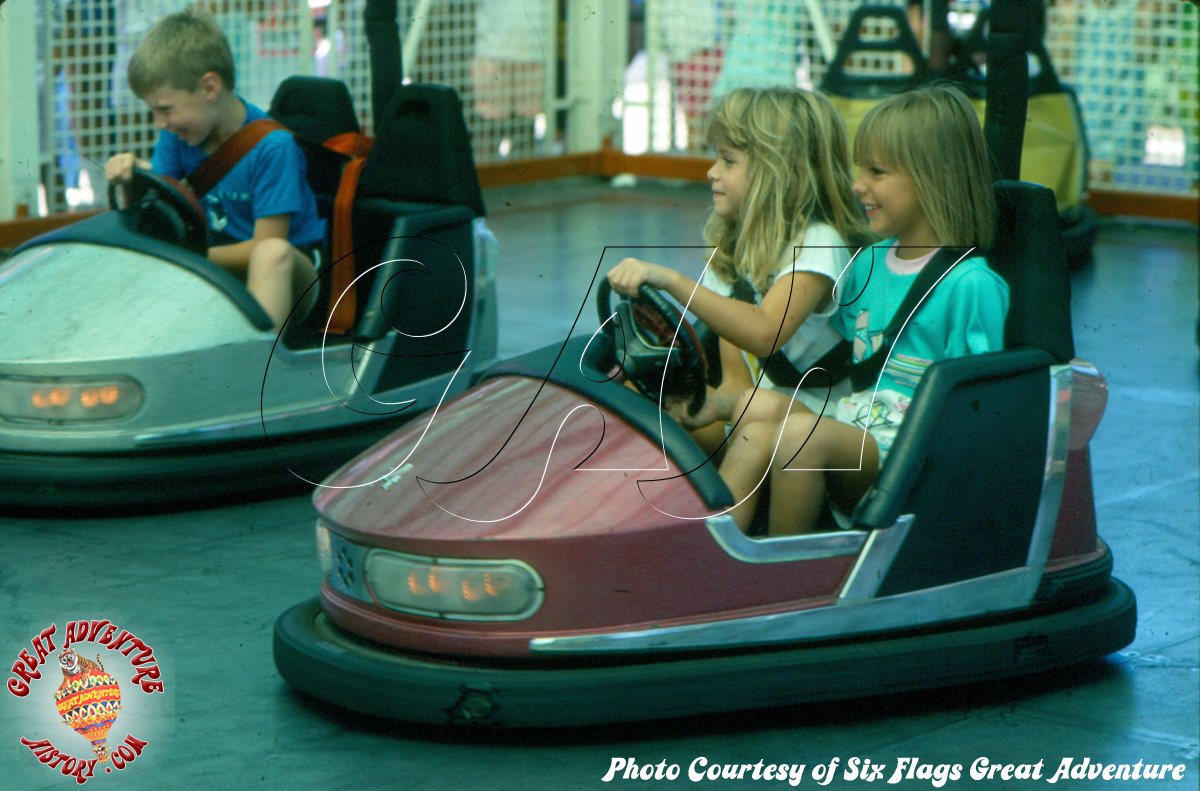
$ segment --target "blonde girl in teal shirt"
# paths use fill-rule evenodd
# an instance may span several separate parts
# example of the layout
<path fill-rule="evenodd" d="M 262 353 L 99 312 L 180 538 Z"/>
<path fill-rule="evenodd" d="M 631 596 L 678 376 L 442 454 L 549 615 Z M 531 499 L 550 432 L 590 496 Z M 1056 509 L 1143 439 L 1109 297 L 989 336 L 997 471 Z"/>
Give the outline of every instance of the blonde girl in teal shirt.
<path fill-rule="evenodd" d="M 858 254 L 836 292 L 839 308 L 832 325 L 853 343 L 855 362 L 867 359 L 879 348 L 881 336 L 917 274 L 943 245 L 962 249 L 962 257 L 938 283 L 897 338 L 876 384 L 840 399 L 821 417 L 795 401 L 783 423 L 763 420 L 739 426 L 721 468 L 738 504 L 731 513 L 743 531 L 749 529 L 763 484 L 769 479 L 770 494 L 768 531 L 771 536 L 815 531 L 826 496 L 839 509 L 849 512 L 874 481 L 925 369 L 938 360 L 1002 349 L 1008 287 L 987 265 L 978 250 L 991 245 L 995 210 L 986 144 L 973 107 L 956 88 L 931 86 L 885 98 L 868 113 L 858 131 L 854 152 L 859 172 L 853 188 L 866 213 L 872 231 L 888 240 Z"/>

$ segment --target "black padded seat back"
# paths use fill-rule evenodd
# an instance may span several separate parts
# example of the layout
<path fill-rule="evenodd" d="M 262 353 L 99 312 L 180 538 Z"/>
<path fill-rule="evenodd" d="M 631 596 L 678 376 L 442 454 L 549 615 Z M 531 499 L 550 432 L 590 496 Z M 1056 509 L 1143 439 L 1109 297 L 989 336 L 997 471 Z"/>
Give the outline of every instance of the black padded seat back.
<path fill-rule="evenodd" d="M 941 361 L 928 369 L 876 484 L 855 510 L 855 525 L 866 529 L 890 527 L 901 514 L 913 514 L 913 527 L 877 591 L 880 596 L 937 586 L 1025 565 L 1043 486 L 1049 421 L 1049 355 L 1043 350 L 1029 349 Z"/>
<path fill-rule="evenodd" d="M 307 179 L 316 194 L 321 215 L 328 218 L 347 157 L 325 148 L 320 144 L 340 134 L 362 131 L 348 89 L 343 82 L 331 78 L 307 76 L 291 76 L 281 83 L 272 99 L 268 114 L 293 132 L 305 153 L 307 161 Z"/>
<path fill-rule="evenodd" d="M 846 25 L 833 58 L 820 85 L 820 90 L 824 93 L 848 98 L 873 99 L 907 90 L 925 81 L 928 73 L 928 63 L 913 32 L 903 8 L 880 4 L 866 4 L 855 9 Z M 899 53 L 906 55 L 912 65 L 912 72 L 904 74 L 856 74 L 847 69 L 853 56 L 862 53 L 874 53 L 889 56 Z M 892 38 L 865 37 L 859 32 L 873 27 L 880 30 L 879 20 L 889 21 L 895 32 Z"/>
<path fill-rule="evenodd" d="M 376 338 L 393 329 L 409 340 L 399 342 L 413 347 L 413 355 L 448 355 L 468 349 L 474 305 L 473 214 L 468 207 L 404 203 L 375 198 L 360 198 L 355 202 L 353 223 L 356 252 L 358 318 L 351 334 L 359 338 Z M 453 369 L 461 359 L 443 358 L 437 362 Z"/>
<path fill-rule="evenodd" d="M 376 121 L 376 140 L 364 166 L 359 185 L 358 195 L 424 203 L 468 206 L 478 217 L 486 214 L 464 117 L 462 105 L 456 92 L 448 86 L 416 83 L 399 86 L 384 113 Z"/>
<path fill-rule="evenodd" d="M 997 209 L 994 245 L 988 256 L 989 266 L 1008 282 L 1010 290 L 1010 304 L 1005 333 L 1005 349 L 1039 348 L 1049 352 L 1056 362 L 1064 363 L 1074 358 L 1074 350 L 1070 308 L 1070 281 L 1053 192 L 1044 186 L 1019 181 L 998 181 L 995 186 Z"/>

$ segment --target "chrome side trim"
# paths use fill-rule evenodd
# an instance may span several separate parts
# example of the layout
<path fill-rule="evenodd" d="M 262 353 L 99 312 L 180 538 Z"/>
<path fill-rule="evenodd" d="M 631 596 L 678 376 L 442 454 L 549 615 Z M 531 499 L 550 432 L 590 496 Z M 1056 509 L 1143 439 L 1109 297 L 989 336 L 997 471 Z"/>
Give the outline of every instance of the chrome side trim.
<path fill-rule="evenodd" d="M 1071 418 L 1071 395 L 1074 370 L 1074 365 L 1053 366 L 1050 371 L 1049 418 L 1045 471 L 1041 497 L 1029 548 L 1026 565 L 1036 571 L 1039 577 L 1044 569 L 1050 549 L 1062 499 L 1069 446 Z"/>
<path fill-rule="evenodd" d="M 727 513 L 707 518 L 706 523 L 709 533 L 722 550 L 735 559 L 749 563 L 769 563 L 819 559 L 857 554 L 866 542 L 868 534 L 864 531 L 846 531 L 831 533 L 756 539 L 745 536 Z"/>
<path fill-rule="evenodd" d="M 394 420 L 406 411 L 413 417 L 422 411 L 418 404 L 437 404 L 442 397 L 454 374 L 448 373 L 405 385 L 376 397 L 381 404 L 411 402 L 392 411 L 372 415 L 358 410 L 352 418 L 337 419 L 338 415 L 351 409 L 340 397 L 328 395 L 304 405 L 283 406 L 269 412 L 243 413 L 239 416 L 203 424 L 193 424 L 158 430 L 144 431 L 134 436 L 134 442 L 140 446 L 173 445 L 187 443 L 216 442 L 247 438 L 262 439 L 266 428 L 274 429 L 280 433 L 310 431 L 366 425 L 378 421 Z M 393 403 L 382 399 L 397 399 Z"/>
<path fill-rule="evenodd" d="M 529 642 L 534 654 L 630 653 L 730 647 L 765 646 L 833 638 L 841 639 L 895 629 L 908 628 L 1019 609 L 1028 602 L 1040 579 L 1040 570 L 1021 568 L 925 590 L 878 599 L 849 602 L 840 606 L 825 607 L 731 620 L 594 635 L 534 639 Z"/>
<path fill-rule="evenodd" d="M 839 605 L 866 600 L 874 598 L 883 579 L 890 568 L 914 521 L 914 515 L 904 514 L 897 518 L 896 522 L 886 529 L 871 531 L 863 551 L 849 575 L 839 597 Z"/>

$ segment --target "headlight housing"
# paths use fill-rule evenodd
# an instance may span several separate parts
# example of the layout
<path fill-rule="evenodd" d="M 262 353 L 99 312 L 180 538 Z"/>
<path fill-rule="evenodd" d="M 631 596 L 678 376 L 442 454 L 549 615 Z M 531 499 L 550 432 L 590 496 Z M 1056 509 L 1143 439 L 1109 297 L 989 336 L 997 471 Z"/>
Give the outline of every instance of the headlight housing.
<path fill-rule="evenodd" d="M 437 618 L 477 620 L 517 620 L 529 617 L 539 608 L 543 597 L 543 583 L 531 566 L 516 560 L 483 560 L 422 557 L 377 549 L 368 554 L 365 565 L 367 587 L 381 604 L 395 610 Z"/>
<path fill-rule="evenodd" d="M 37 377 L 20 377 L 0 376 L 0 417 L 10 420 L 24 422 L 67 423 L 116 420 L 129 417 L 137 411 L 142 402 L 142 389 L 135 380 L 121 376 L 86 378 Z"/>
<path fill-rule="evenodd" d="M 318 556 L 328 585 L 342 594 L 358 600 L 417 616 L 451 620 L 510 621 L 528 618 L 539 609 L 544 598 L 544 583 L 536 571 L 525 562 L 513 559 L 491 559 L 449 558 L 421 556 L 384 549 L 363 547 L 338 535 L 319 522 L 316 531 Z"/>

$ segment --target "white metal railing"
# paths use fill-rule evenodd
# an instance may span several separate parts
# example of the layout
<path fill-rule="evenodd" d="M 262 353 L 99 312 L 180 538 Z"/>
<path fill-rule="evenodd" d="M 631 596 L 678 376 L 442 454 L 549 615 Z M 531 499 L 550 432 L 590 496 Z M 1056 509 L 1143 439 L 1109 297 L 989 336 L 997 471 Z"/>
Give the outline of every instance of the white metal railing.
<path fill-rule="evenodd" d="M 712 97 L 736 85 L 779 81 L 818 87 L 856 0 L 644 0 L 644 16 L 632 12 L 629 0 L 596 0 L 587 4 L 550 0 L 398 0 L 406 79 L 451 85 L 462 97 L 478 164 L 595 149 L 610 134 L 630 153 L 696 154 L 704 151 L 699 129 Z M 123 70 L 134 45 L 156 19 L 187 6 L 189 0 L 73 0 L 67 4 L 11 0 L 0 7 L 0 97 L 10 124 L 0 124 L 0 219 L 13 216 L 20 204 L 45 212 L 103 203 L 102 163 L 118 150 L 148 151 L 156 135 L 146 111 L 125 85 Z M 1091 151 L 1091 187 L 1194 196 L 1197 182 L 1197 8 L 1189 3 L 1160 0 L 1058 0 L 1048 10 L 1046 44 L 1060 76 L 1079 96 Z M 369 120 L 370 76 L 361 19 L 364 0 L 205 0 L 229 36 L 238 67 L 238 90 L 249 100 L 266 107 L 279 80 L 296 72 L 337 76 L 347 82 L 364 122 Z M 953 0 L 953 23 L 965 28 L 983 5 L 981 0 Z M 862 58 L 855 68 L 865 72 L 904 69 L 903 57 Z"/>
<path fill-rule="evenodd" d="M 1077 92 L 1091 153 L 1091 188 L 1195 196 L 1198 176 L 1198 11 L 1195 4 L 1145 0 L 1059 0 L 1048 7 L 1045 43 L 1061 80 Z M 645 53 L 633 62 L 626 84 L 624 110 L 633 111 L 639 123 L 637 133 L 626 124 L 625 145 L 634 151 L 700 151 L 699 120 L 712 98 L 735 85 L 757 82 L 794 82 L 805 87 L 819 87 L 829 61 L 830 41 L 840 38 L 852 11 L 864 3 L 859 0 L 830 0 L 783 3 L 776 0 L 646 0 Z M 884 73 L 906 68 L 903 56 L 867 55 L 854 64 L 859 73 Z M 986 4 L 980 0 L 954 0 L 951 4 L 951 26 L 966 31 Z M 909 6 L 900 0 L 873 0 L 874 5 Z M 889 37 L 890 30 L 864 30 L 864 36 Z"/>

